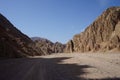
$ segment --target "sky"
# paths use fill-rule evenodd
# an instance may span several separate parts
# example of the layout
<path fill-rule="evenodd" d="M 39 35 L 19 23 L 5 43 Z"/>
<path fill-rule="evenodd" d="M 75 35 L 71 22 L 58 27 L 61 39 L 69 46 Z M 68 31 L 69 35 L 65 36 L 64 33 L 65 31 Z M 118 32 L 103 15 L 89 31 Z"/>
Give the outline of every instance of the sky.
<path fill-rule="evenodd" d="M 101 15 L 103 11 L 109 7 L 114 6 L 120 6 L 120 0 L 0 0 L 0 13 L 4 15 L 12 24 L 22 32 L 30 37 L 39 37 L 46 38 L 54 42 L 58 41 L 62 43 L 65 43 L 71 39 L 72 39 L 75 34 L 79 34 L 81 32 L 93 22 L 97 17 Z"/>

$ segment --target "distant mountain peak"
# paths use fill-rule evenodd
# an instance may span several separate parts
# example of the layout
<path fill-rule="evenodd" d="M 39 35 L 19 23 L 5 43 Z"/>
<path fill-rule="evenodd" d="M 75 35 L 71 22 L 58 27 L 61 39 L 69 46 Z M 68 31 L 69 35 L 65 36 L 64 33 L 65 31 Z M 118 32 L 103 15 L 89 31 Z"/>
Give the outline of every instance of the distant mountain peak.
<path fill-rule="evenodd" d="M 41 48 L 41 50 L 42 50 L 44 55 L 54 53 L 63 53 L 65 46 L 65 45 L 59 42 L 57 42 L 53 43 L 53 42 L 47 39 L 39 37 L 33 37 L 31 38 L 35 43 L 36 47 Z"/>

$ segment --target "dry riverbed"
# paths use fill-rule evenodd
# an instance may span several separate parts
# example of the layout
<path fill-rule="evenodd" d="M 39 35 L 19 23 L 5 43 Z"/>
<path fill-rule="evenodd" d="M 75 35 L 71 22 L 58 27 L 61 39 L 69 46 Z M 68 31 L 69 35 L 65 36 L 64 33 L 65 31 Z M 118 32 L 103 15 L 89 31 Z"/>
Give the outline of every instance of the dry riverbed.
<path fill-rule="evenodd" d="M 36 56 L 32 58 L 13 59 L 9 59 L 3 60 L 5 59 L 0 60 L 0 80 L 87 80 L 91 79 L 96 80 L 96 79 L 103 80 L 115 80 L 120 79 L 120 54 L 114 54 L 116 53 L 111 54 L 110 52 L 110 54 L 88 53 L 87 54 L 83 53 L 80 54 L 76 53 L 71 54 L 65 53 L 67 54 L 64 53 L 60 54 L 56 54 L 45 56 Z"/>

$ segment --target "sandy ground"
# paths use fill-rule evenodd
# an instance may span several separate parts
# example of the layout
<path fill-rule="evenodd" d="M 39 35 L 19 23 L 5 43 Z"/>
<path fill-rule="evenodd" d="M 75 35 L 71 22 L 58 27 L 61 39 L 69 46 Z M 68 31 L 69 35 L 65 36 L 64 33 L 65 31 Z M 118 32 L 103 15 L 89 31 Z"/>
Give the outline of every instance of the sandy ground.
<path fill-rule="evenodd" d="M 0 80 L 120 80 L 120 54 L 100 54 L 96 53 L 92 54 L 93 53 L 89 54 L 81 54 L 75 53 L 71 54 L 67 54 L 63 53 L 65 54 L 57 54 L 45 56 L 40 56 L 42 57 L 37 56 L 33 58 L 12 59 L 8 59 L 4 60 L 5 59 L 0 60 Z"/>

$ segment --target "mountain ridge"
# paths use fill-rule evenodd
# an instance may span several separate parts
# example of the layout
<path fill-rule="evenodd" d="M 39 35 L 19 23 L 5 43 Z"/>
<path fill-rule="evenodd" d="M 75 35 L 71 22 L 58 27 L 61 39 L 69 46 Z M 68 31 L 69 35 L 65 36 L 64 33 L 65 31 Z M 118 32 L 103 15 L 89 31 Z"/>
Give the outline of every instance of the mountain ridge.
<path fill-rule="evenodd" d="M 117 48 L 119 51 L 120 45 L 120 28 L 119 30 L 120 24 L 120 7 L 111 7 L 107 9 L 91 24 L 82 32 L 80 34 L 76 34 L 73 38 L 72 40 L 68 41 L 68 44 L 67 42 L 65 52 L 87 52 L 91 51 L 94 52 L 99 51 L 104 52 Z"/>
<path fill-rule="evenodd" d="M 37 52 L 36 47 L 35 49 L 34 44 L 33 42 L 28 36 L 24 34 L 20 31 L 8 20 L 1 14 L 0 15 L 0 57 L 24 57 L 36 55 L 41 55 L 42 52 Z"/>
<path fill-rule="evenodd" d="M 43 52 L 44 55 L 48 54 L 57 53 L 63 53 L 64 52 L 65 44 L 59 43 L 61 42 L 56 42 L 54 43 L 51 41 L 47 39 L 39 37 L 32 37 L 31 39 L 33 40 L 37 48 L 41 48 Z"/>
<path fill-rule="evenodd" d="M 67 44 L 63 44 L 59 42 L 57 42 L 53 43 L 53 42 L 47 39 L 38 37 L 29 38 L 28 36 L 24 34 L 19 30 L 6 18 L 1 14 L 0 15 L 0 57 L 6 57 L 10 58 L 21 57 L 25 57 L 34 56 L 38 55 L 38 56 L 42 55 L 46 55 L 54 53 L 58 53 L 69 52 L 67 53 L 74 52 L 94 52 L 101 51 L 99 52 L 114 51 L 120 51 L 120 7 L 111 7 L 107 9 L 106 9 L 94 22 L 87 27 L 84 31 L 79 34 L 74 35 L 73 39 L 68 41 L 68 43 Z"/>

